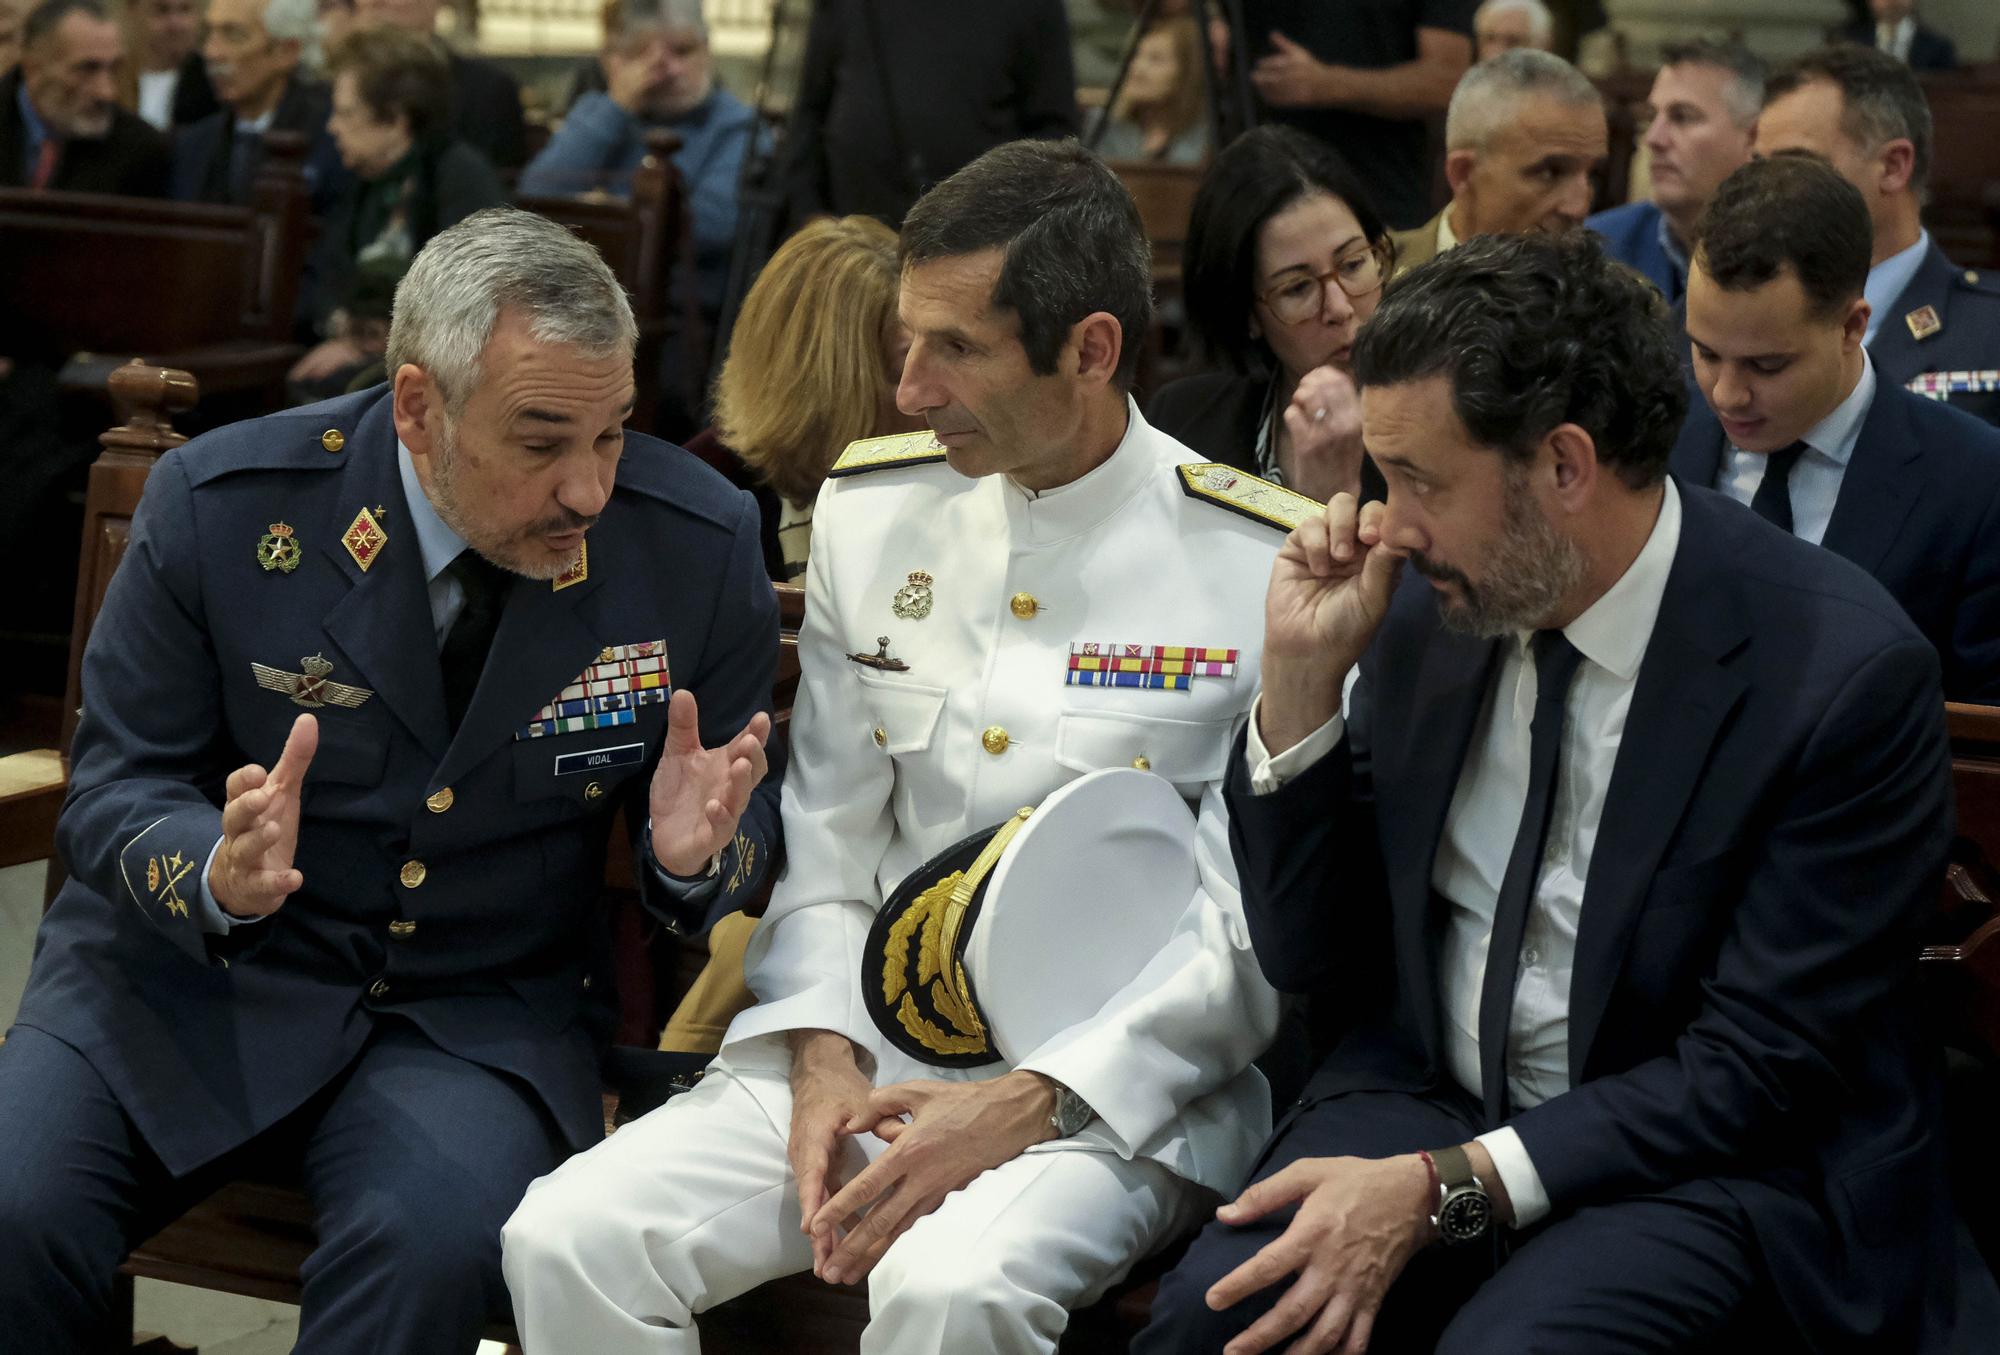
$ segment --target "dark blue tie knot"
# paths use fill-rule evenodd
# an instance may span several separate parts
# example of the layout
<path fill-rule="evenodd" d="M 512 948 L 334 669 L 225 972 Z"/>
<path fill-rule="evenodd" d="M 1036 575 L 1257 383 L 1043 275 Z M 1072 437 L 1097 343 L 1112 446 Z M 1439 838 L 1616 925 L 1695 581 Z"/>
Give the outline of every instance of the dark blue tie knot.
<path fill-rule="evenodd" d="M 1753 497 L 1751 506 L 1754 511 L 1786 532 L 1792 532 L 1794 523 L 1789 488 L 1789 478 L 1797 463 L 1809 446 L 1801 440 L 1769 454 L 1763 477 Z"/>
<path fill-rule="evenodd" d="M 1535 631 L 1530 643 L 1534 654 L 1537 678 L 1537 705 L 1564 700 L 1583 656 L 1560 629 Z"/>

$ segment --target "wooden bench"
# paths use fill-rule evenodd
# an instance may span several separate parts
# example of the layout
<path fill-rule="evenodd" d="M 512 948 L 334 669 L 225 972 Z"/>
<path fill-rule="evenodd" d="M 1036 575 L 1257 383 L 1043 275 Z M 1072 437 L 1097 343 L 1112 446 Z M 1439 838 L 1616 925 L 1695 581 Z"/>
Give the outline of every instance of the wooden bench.
<path fill-rule="evenodd" d="M 647 156 L 634 173 L 629 197 L 619 197 L 580 183 L 578 195 L 530 195 L 517 197 L 516 204 L 564 225 L 597 248 L 629 295 L 640 334 L 635 359 L 636 402 L 629 426 L 644 432 L 657 433 L 664 354 L 669 343 L 681 344 L 684 360 L 675 369 L 698 381 L 699 365 L 690 360 L 703 352 L 702 324 L 692 287 L 693 245 L 684 183 L 670 158 L 682 143 L 677 133 L 657 129 L 646 133 Z M 679 392 L 691 400 L 697 390 Z"/>
<path fill-rule="evenodd" d="M 283 376 L 303 350 L 291 340 L 308 239 L 308 210 L 303 168 L 305 141 L 293 133 L 272 133 L 249 207 L 181 203 L 90 194 L 0 189 L 0 312 L 9 316 L 12 356 L 55 366 L 81 361 L 81 386 L 99 385 L 110 368 L 132 357 L 193 374 L 208 401 L 208 415 L 220 419 L 232 412 L 261 413 L 283 406 Z"/>

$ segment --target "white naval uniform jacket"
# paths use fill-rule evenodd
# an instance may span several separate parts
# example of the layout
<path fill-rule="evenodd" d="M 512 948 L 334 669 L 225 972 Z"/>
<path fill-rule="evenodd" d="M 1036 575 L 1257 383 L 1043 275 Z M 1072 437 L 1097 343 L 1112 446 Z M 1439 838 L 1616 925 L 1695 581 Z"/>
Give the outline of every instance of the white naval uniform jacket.
<path fill-rule="evenodd" d="M 955 1071 L 917 1062 L 881 1038 L 862 1000 L 860 963 L 873 916 L 904 875 L 936 853 L 1093 770 L 1147 763 L 1197 806 L 1200 883 L 1168 945 L 1095 1016 L 1053 1037 L 1017 1064 L 1061 1081 L 1090 1104 L 1102 1121 L 1065 1145 L 1151 1158 L 1182 1177 L 1225 1193 L 1238 1189 L 1271 1125 L 1267 1085 L 1250 1063 L 1274 1037 L 1279 1003 L 1256 963 L 1242 913 L 1220 792 L 1234 735 L 1249 714 L 1259 673 L 1265 591 L 1283 530 L 1186 495 L 1175 466 L 1202 459 L 1144 421 L 1130 401 L 1128 432 L 1110 459 L 1074 483 L 1035 496 L 1000 474 L 970 480 L 943 463 L 893 465 L 827 481 L 817 502 L 783 812 L 788 864 L 748 948 L 745 970 L 759 1002 L 734 1020 L 723 1045 L 807 1027 L 836 1030 L 875 1055 L 877 1086 L 915 1078 L 985 1078 L 1008 1071 L 1006 1063 Z M 1237 648 L 1234 677 L 1196 677 L 1186 692 L 1064 685 L 1072 642 Z M 1075 908 L 1115 906 L 1120 881 L 1096 877 L 1079 861 Z M 893 600 L 918 571 L 931 577 L 932 608 L 921 620 L 896 615 Z M 876 653 L 880 636 L 908 671 L 875 671 L 845 656 Z M 1053 981 L 1075 959 L 1050 935 L 1051 975 L 1020 974 L 1022 982 Z"/>

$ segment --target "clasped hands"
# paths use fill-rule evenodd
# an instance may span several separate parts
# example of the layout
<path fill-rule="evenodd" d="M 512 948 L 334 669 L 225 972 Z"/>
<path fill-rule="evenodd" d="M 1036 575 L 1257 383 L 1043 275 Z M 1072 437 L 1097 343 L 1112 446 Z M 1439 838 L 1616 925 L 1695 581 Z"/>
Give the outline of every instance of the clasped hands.
<path fill-rule="evenodd" d="M 664 869 L 681 876 L 697 875 L 732 836 L 754 788 L 768 770 L 765 746 L 772 726 L 768 715 L 759 711 L 740 734 L 718 749 L 702 747 L 696 698 L 683 688 L 670 696 L 665 746 L 648 792 L 655 856 Z M 305 883 L 295 864 L 303 782 L 318 745 L 317 718 L 307 713 L 296 718 L 275 767 L 248 764 L 231 773 L 226 782 L 221 844 L 214 854 L 207 877 L 211 895 L 227 914 L 244 919 L 269 916 Z"/>
<path fill-rule="evenodd" d="M 799 1194 L 802 1230 L 812 1241 L 815 1274 L 829 1283 L 850 1284 L 862 1281 L 895 1241 L 957 1189 L 1054 1134 L 1049 1120 L 1057 1099 L 1050 1081 L 1024 1069 L 979 1082 L 916 1080 L 876 1089 L 861 1071 L 851 1042 L 832 1031 L 809 1031 L 795 1037 L 792 1079 L 794 1106 L 788 1152 Z M 890 1144 L 877 1160 L 843 1183 L 839 1157 L 855 1150 L 843 1140 L 870 1133 Z"/>

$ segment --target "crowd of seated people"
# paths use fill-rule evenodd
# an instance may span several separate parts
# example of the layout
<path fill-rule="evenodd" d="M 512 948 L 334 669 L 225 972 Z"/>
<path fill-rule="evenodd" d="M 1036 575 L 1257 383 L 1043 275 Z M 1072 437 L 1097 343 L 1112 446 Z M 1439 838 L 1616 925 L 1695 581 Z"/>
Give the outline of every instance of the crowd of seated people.
<path fill-rule="evenodd" d="M 1375 22 L 1292 0 L 1245 0 L 1257 124 L 1214 145 L 1206 7 L 1180 6 L 1135 35 L 1123 89 L 1084 134 L 1065 52 L 1039 48 L 1021 13 L 833 0 L 816 10 L 794 122 L 778 141 L 722 78 L 699 0 L 617 0 L 549 138 L 530 156 L 513 77 L 439 39 L 437 0 L 42 1 L 0 86 L 0 184 L 247 206 L 273 133 L 299 134 L 315 226 L 284 410 L 163 457 L 91 646 L 62 847 L 71 864 L 0 1066 L 0 1218 L 0 1325 L 57 1348 L 102 1325 L 118 1258 L 256 1149 L 302 1160 L 321 1244 L 304 1277 L 304 1334 L 389 1351 L 470 1350 L 489 1322 L 512 1320 L 528 1352 L 692 1350 L 713 1307 L 799 1271 L 868 1295 L 866 1350 L 1056 1352 L 1067 1322 L 1155 1255 L 1168 1264 L 1135 1352 L 1864 1349 L 1957 1355 L 2000 1329 L 2000 1290 L 1956 1211 L 1935 1045 L 1914 977 L 1955 833 L 1943 703 L 2000 704 L 2000 275 L 1949 257 L 1926 223 L 1939 135 L 1919 76 L 1940 50 L 1904 0 L 1877 0 L 1847 40 L 1770 64 L 1733 40 L 1668 44 L 1637 124 L 1644 197 L 1604 204 L 1617 123 L 1536 0 L 1423 0 Z M 609 833 L 627 833 L 643 907 L 708 957 L 658 1043 L 715 1060 L 695 1087 L 601 1141 L 595 1064 L 605 963 L 593 905 Z M 560 197 L 628 198 L 658 131 L 674 133 L 689 266 L 670 286 L 724 341 L 694 405 L 635 428 L 635 306 L 598 252 L 535 210 Z M 1136 960 L 1088 1021 L 1010 1048 L 998 993 L 1085 987 L 1096 957 L 1057 935 L 995 972 L 1011 865 L 1068 830 L 1061 885 L 1121 918 Z M 1161 350 L 1153 247 L 1120 169 L 1198 178 L 1174 278 L 1193 347 Z M 1163 826 L 1188 851 L 1154 932 L 1107 863 L 1123 830 Z M 796 217 L 737 301 L 746 159 Z M 773 739 L 774 581 L 805 590 L 798 701 Z M 298 533 L 315 543 L 296 579 L 263 561 Z M 188 664 L 154 663 L 164 616 L 184 625 Z M 921 71 L 878 61 L 934 41 L 953 56 Z M 395 1161 L 349 1150 L 411 1123 Z M 1064 827 L 1092 777 L 1102 820 Z"/>

